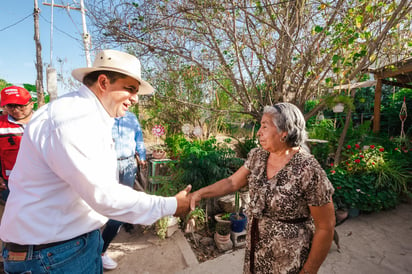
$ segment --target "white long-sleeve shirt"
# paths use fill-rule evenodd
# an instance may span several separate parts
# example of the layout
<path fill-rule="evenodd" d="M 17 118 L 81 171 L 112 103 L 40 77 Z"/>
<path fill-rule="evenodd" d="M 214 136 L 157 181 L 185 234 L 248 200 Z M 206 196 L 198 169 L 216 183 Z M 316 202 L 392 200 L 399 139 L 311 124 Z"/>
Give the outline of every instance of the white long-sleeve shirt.
<path fill-rule="evenodd" d="M 113 119 L 107 113 L 95 95 L 83 85 L 79 91 L 67 94 L 44 106 L 35 112 L 25 131 L 15 166 L 12 171 L 9 182 L 10 192 L 0 226 L 0 237 L 2 241 L 20 244 L 41 244 L 66 240 L 99 228 L 110 218 L 130 223 L 151 224 L 161 217 L 174 214 L 177 207 L 176 197 L 161 197 L 138 192 L 118 183 L 116 156 L 112 134 Z"/>

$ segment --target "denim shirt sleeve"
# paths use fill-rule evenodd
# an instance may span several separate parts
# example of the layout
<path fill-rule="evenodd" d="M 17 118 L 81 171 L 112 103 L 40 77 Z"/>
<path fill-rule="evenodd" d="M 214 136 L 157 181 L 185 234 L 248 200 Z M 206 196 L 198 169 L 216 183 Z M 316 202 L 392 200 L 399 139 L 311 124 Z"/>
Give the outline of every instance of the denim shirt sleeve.
<path fill-rule="evenodd" d="M 146 160 L 146 149 L 144 143 L 142 131 L 140 124 L 137 118 L 136 119 L 136 129 L 135 140 L 136 146 L 135 150 L 138 154 L 141 160 Z"/>

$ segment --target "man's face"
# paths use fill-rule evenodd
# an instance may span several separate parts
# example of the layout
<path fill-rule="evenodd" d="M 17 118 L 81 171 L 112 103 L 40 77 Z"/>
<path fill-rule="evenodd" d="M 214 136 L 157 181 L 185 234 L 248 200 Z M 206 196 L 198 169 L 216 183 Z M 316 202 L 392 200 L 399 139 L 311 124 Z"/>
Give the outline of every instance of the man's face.
<path fill-rule="evenodd" d="M 106 75 L 103 74 L 99 76 L 99 83 L 104 90 L 101 98 L 100 99 L 104 107 L 111 117 L 119 117 L 124 116 L 129 107 L 137 103 L 138 101 L 138 96 L 137 94 L 139 86 L 139 82 L 135 79 L 131 77 L 121 78 L 117 80 L 113 83 L 110 82 Z"/>
<path fill-rule="evenodd" d="M 31 115 L 33 110 L 34 104 L 34 102 L 28 102 L 28 103 L 24 105 L 16 104 L 8 104 L 4 106 L 4 108 L 9 115 L 13 117 L 16 121 L 19 121 L 24 119 Z"/>

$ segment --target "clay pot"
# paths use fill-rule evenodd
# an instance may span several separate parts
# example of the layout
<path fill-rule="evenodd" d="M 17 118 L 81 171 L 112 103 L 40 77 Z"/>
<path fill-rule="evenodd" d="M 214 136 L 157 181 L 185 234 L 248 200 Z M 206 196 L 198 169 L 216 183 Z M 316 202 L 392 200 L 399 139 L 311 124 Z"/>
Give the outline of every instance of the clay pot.
<path fill-rule="evenodd" d="M 222 243 L 226 243 L 226 242 L 230 241 L 230 233 L 226 234 L 227 235 L 222 235 L 216 232 L 215 233 L 215 240 Z"/>
<path fill-rule="evenodd" d="M 232 242 L 230 237 L 230 233 L 226 235 L 221 235 L 216 232 L 215 231 L 214 238 L 217 248 L 221 251 L 225 251 L 229 250 L 233 248 L 233 242 Z"/>
<path fill-rule="evenodd" d="M 214 216 L 214 217 L 216 221 L 216 222 L 220 223 L 218 222 L 230 224 L 232 222 L 229 220 L 223 220 L 222 217 L 223 213 L 219 213 Z"/>
<path fill-rule="evenodd" d="M 154 150 L 152 154 L 152 157 L 155 159 L 164 159 L 166 156 L 166 151 L 162 150 Z"/>

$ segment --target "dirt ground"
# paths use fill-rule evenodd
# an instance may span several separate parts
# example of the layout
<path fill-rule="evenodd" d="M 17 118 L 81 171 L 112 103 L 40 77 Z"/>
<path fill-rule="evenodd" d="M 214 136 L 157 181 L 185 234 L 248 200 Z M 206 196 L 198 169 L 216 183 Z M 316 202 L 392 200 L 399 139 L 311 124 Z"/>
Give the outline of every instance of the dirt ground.
<path fill-rule="evenodd" d="M 211 237 L 206 231 L 201 231 L 194 234 L 185 234 L 181 228 L 169 238 L 162 240 L 156 235 L 153 227 L 145 227 L 134 224 L 134 229 L 127 233 L 123 228 L 108 248 L 108 254 L 120 264 L 116 270 L 104 271 L 111 274 L 138 273 L 142 273 L 146 274 L 151 273 L 175 273 L 188 267 L 192 264 L 196 264 L 211 260 L 225 254 L 225 252 L 219 252 Z M 193 237 L 197 237 L 195 241 Z"/>

